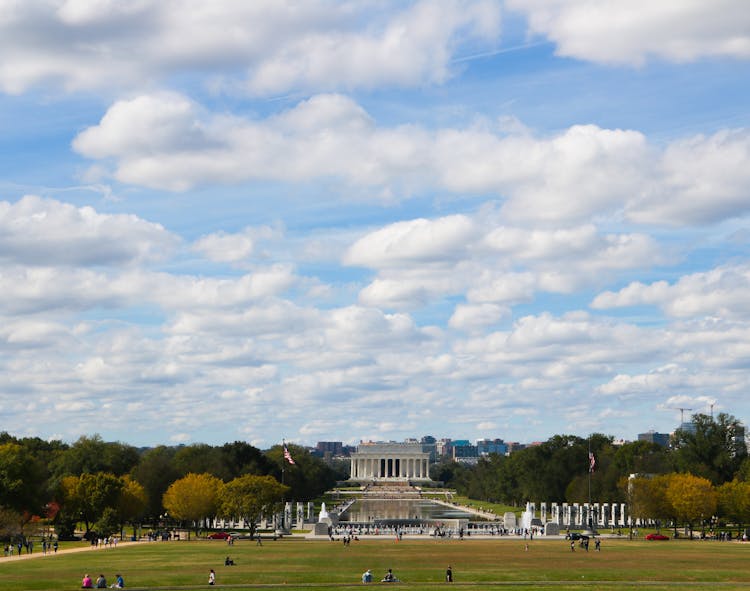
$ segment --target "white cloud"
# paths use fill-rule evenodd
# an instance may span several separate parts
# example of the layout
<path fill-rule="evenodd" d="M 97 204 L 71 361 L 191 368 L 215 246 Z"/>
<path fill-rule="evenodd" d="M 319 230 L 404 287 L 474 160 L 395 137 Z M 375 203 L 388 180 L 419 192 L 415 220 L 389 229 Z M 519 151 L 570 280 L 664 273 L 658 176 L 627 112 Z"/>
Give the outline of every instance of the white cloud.
<path fill-rule="evenodd" d="M 349 187 L 378 189 L 374 195 L 407 197 L 428 189 L 465 193 L 494 194 L 502 201 L 501 216 L 515 224 L 536 225 L 584 224 L 594 217 L 625 218 L 641 223 L 680 225 L 711 223 L 750 212 L 750 134 L 743 130 L 718 132 L 712 136 L 680 139 L 662 149 L 650 145 L 644 135 L 634 130 L 603 129 L 593 125 L 577 125 L 548 137 L 535 137 L 523 131 L 512 136 L 490 128 L 440 129 L 433 131 L 415 126 L 380 127 L 355 101 L 340 95 L 316 95 L 292 108 L 261 120 L 211 114 L 181 95 L 160 93 L 116 102 L 97 124 L 81 132 L 73 142 L 74 149 L 86 157 L 114 163 L 113 176 L 122 182 L 180 191 L 208 183 L 238 183 L 267 180 L 301 182 L 338 180 Z M 383 248 L 400 233 L 417 236 L 416 220 L 389 228 L 390 236 L 377 236 Z M 457 226 L 453 231 L 460 233 L 461 215 L 445 218 L 444 226 Z M 564 231 L 559 231 L 558 243 L 564 241 Z M 356 251 L 350 256 L 365 257 Z"/>
<path fill-rule="evenodd" d="M 406 263 L 427 263 L 446 262 L 465 256 L 464 249 L 475 231 L 474 225 L 471 219 L 463 215 L 456 215 L 434 220 L 420 219 L 394 223 L 367 235 L 352 245 L 344 257 L 345 264 L 368 266 L 379 268 L 402 265 Z"/>
<path fill-rule="evenodd" d="M 371 88 L 382 85 L 405 87 L 444 82 L 451 74 L 450 63 L 455 51 L 465 44 L 493 47 L 499 33 L 499 7 L 489 0 L 449 0 L 437 6 L 430 2 L 332 3 L 321 0 L 283 3 L 265 0 L 242 3 L 226 0 L 215 0 L 209 3 L 196 0 L 138 0 L 133 2 L 54 0 L 45 3 L 7 2 L 0 18 L 0 52 L 5 58 L 0 69 L 0 90 L 18 94 L 37 84 L 62 85 L 66 90 L 119 88 L 124 89 L 141 88 L 171 75 L 213 71 L 219 79 L 212 86 L 258 94 L 283 93 L 292 90 Z"/>
<path fill-rule="evenodd" d="M 377 275 L 360 293 L 360 303 L 367 305 L 394 308 L 413 308 L 446 296 L 464 295 L 472 307 L 459 309 L 452 320 L 458 328 L 480 311 L 478 304 L 512 305 L 532 301 L 537 292 L 571 293 L 585 286 L 599 285 L 623 271 L 654 265 L 664 259 L 655 241 L 643 234 L 600 234 L 595 226 L 589 225 L 562 230 L 537 230 L 496 224 L 502 216 L 483 208 L 473 215 L 457 215 L 431 220 L 421 219 L 394 223 L 369 233 L 354 242 L 343 258 L 345 264 L 366 266 L 377 271 Z M 499 308 L 492 312 L 493 317 L 499 313 Z"/>
<path fill-rule="evenodd" d="M 254 228 L 248 227 L 237 233 L 218 232 L 203 236 L 194 243 L 192 247 L 195 251 L 200 252 L 210 260 L 218 262 L 237 262 L 246 260 L 255 252 L 257 240 L 274 236 L 274 231 L 268 227 Z"/>
<path fill-rule="evenodd" d="M 635 281 L 617 292 L 606 291 L 598 295 L 591 304 L 593 308 L 598 309 L 647 305 L 660 307 L 667 314 L 674 317 L 683 318 L 707 316 L 725 318 L 746 319 L 750 318 L 750 269 L 744 265 L 715 268 L 709 271 L 693 273 L 680 278 L 677 282 L 671 285 L 665 281 L 658 281 L 648 285 Z"/>
<path fill-rule="evenodd" d="M 456 329 L 469 331 L 483 329 L 498 322 L 510 314 L 509 309 L 493 304 L 488 304 L 470 305 L 460 304 L 456 306 L 453 314 L 449 320 L 449 326 Z"/>
<path fill-rule="evenodd" d="M 145 221 L 133 215 L 113 215 L 100 213 L 89 207 L 77 207 L 51 199 L 44 199 L 34 196 L 26 196 L 14 203 L 0 201 L 0 260 L 31 265 L 120 265 L 167 258 L 180 242 L 178 238 L 164 229 L 161 225 Z"/>
<path fill-rule="evenodd" d="M 647 60 L 654 58 L 678 62 L 686 62 L 708 57 L 750 58 L 750 7 L 742 0 L 718 0 L 708 3 L 701 0 L 661 0 L 657 3 L 646 0 L 630 0 L 623 2 L 616 0 L 508 0 L 506 5 L 527 15 L 531 32 L 546 36 L 557 44 L 558 55 L 608 64 L 641 65 Z"/>
<path fill-rule="evenodd" d="M 659 174 L 654 180 L 653 188 L 644 192 L 642 199 L 636 199 L 628 205 L 627 216 L 635 222 L 680 225 L 696 225 L 715 222 L 745 215 L 750 209 L 750 133 L 744 130 L 722 130 L 711 136 L 700 135 L 676 141 L 667 147 L 661 159 Z"/>

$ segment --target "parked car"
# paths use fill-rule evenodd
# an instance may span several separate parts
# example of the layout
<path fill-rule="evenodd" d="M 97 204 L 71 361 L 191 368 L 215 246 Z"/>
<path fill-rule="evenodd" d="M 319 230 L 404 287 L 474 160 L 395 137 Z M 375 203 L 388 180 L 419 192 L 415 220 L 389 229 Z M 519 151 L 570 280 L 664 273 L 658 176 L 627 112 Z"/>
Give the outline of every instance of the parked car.
<path fill-rule="evenodd" d="M 209 539 L 216 539 L 225 540 L 231 537 L 231 534 L 224 532 L 213 532 L 206 537 Z"/>
<path fill-rule="evenodd" d="M 647 540 L 669 540 L 669 537 L 665 535 L 658 533 L 652 533 L 645 536 L 646 541 Z"/>

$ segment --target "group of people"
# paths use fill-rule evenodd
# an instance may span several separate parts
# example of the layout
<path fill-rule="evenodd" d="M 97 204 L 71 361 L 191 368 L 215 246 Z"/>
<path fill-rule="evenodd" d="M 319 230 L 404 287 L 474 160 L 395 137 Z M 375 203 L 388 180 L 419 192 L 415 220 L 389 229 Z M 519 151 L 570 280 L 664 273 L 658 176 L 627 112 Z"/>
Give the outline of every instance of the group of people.
<path fill-rule="evenodd" d="M 588 552 L 589 548 L 589 540 L 586 536 L 586 538 L 581 538 L 579 544 L 581 548 Z M 598 553 L 601 549 L 601 541 L 599 538 L 595 538 L 594 543 L 595 541 L 595 549 Z M 570 548 L 573 553 L 575 550 L 575 541 L 571 539 L 570 544 Z"/>
<path fill-rule="evenodd" d="M 92 579 L 89 574 L 85 574 L 83 578 L 81 587 L 84 589 L 97 588 L 108 588 L 106 578 L 103 573 L 99 575 L 95 582 Z M 124 580 L 121 574 L 115 574 L 115 582 L 109 588 L 124 588 L 125 586 Z"/>
<path fill-rule="evenodd" d="M 381 582 L 389 583 L 390 582 L 401 582 L 394 574 L 391 568 L 389 568 L 384 576 L 381 580 Z M 373 580 L 373 576 L 371 570 L 367 569 L 362 575 L 362 583 L 371 583 Z M 446 570 L 445 577 L 445 581 L 451 583 L 453 582 L 453 574 L 452 567 L 449 565 Z"/>
<path fill-rule="evenodd" d="M 391 569 L 389 568 L 386 573 L 381 582 L 398 582 L 400 579 L 396 578 Z M 371 583 L 373 580 L 373 576 L 371 570 L 367 569 L 362 575 L 362 583 Z"/>
<path fill-rule="evenodd" d="M 10 544 L 4 545 L 3 550 L 4 556 L 13 556 L 16 549 L 19 556 L 23 553 L 24 548 L 27 554 L 33 554 L 34 544 L 32 540 L 27 539 L 23 541 L 20 541 L 16 544 Z M 57 552 L 58 546 L 57 540 L 49 541 L 49 543 L 46 538 L 42 540 L 42 553 L 47 554 L 48 550 Z"/>

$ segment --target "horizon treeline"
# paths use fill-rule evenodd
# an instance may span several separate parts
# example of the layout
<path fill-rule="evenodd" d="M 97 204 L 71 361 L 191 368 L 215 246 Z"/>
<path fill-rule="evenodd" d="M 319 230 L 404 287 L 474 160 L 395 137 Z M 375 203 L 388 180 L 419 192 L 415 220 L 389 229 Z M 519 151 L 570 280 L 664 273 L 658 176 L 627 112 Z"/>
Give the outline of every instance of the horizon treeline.
<path fill-rule="evenodd" d="M 530 500 L 538 502 L 588 502 L 589 494 L 594 502 L 627 502 L 629 475 L 659 476 L 672 473 L 689 474 L 706 479 L 715 487 L 736 480 L 750 482 L 750 469 L 743 427 L 734 416 L 722 413 L 715 418 L 704 414 L 693 415 L 690 427 L 676 430 L 668 447 L 645 441 L 636 441 L 615 445 L 613 437 L 597 433 L 585 438 L 568 435 L 556 435 L 538 445 L 530 446 L 506 456 L 494 454 L 479 459 L 476 465 L 442 462 L 434 466 L 431 475 L 456 489 L 458 493 L 470 498 L 519 506 Z M 590 472 L 590 451 L 595 460 L 594 470 Z"/>
<path fill-rule="evenodd" d="M 129 490 L 139 499 L 137 520 L 155 520 L 164 513 L 163 497 L 170 485 L 189 474 L 208 474 L 226 483 L 244 475 L 271 476 L 289 488 L 287 500 L 305 501 L 315 499 L 349 476 L 348 460 L 336 460 L 328 464 L 298 445 L 287 445 L 295 464 L 286 462 L 281 444 L 264 451 L 240 440 L 220 445 L 199 444 L 139 448 L 120 442 L 105 442 L 100 435 L 83 436 L 71 444 L 32 437 L 16 437 L 5 432 L 0 433 L 0 529 L 17 529 L 34 516 L 48 517 L 53 520 L 75 520 L 70 503 L 66 508 L 66 491 L 77 482 L 89 481 L 88 488 L 114 486 L 118 491 Z M 612 436 L 595 433 L 588 438 L 557 434 L 543 443 L 503 456 L 492 454 L 472 466 L 445 460 L 431 466 L 431 479 L 475 500 L 520 506 L 527 502 L 587 502 L 590 496 L 594 502 L 629 502 L 627 482 L 630 475 L 689 474 L 704 479 L 716 488 L 731 481 L 750 482 L 750 466 L 742 426 L 733 416 L 721 413 L 716 418 L 701 414 L 692 416 L 691 429 L 678 429 L 667 448 L 643 440 L 616 445 Z M 594 454 L 595 466 L 590 473 L 590 454 Z"/>
<path fill-rule="evenodd" d="M 294 466 L 285 461 L 281 444 L 263 451 L 245 442 L 237 441 L 217 446 L 198 444 L 139 448 L 120 442 L 105 442 L 100 435 L 83 436 L 70 445 L 58 440 L 46 441 L 36 437 L 17 437 L 0 431 L 0 539 L 21 535 L 26 524 L 37 517 L 48 518 L 56 527 L 63 522 L 70 524 L 90 512 L 94 521 L 107 508 L 114 508 L 127 501 L 121 491 L 135 490 L 139 515 L 130 515 L 128 522 L 145 522 L 158 520 L 164 513 L 163 497 L 170 485 L 190 474 L 208 474 L 226 483 L 246 475 L 271 476 L 289 488 L 287 498 L 302 501 L 315 499 L 334 486 L 339 479 L 348 476 L 348 468 L 335 464 L 330 465 L 296 445 L 286 445 L 294 460 Z M 75 502 L 71 501 L 71 488 L 79 485 L 86 488 Z M 89 510 L 94 503 L 98 505 L 97 510 Z"/>

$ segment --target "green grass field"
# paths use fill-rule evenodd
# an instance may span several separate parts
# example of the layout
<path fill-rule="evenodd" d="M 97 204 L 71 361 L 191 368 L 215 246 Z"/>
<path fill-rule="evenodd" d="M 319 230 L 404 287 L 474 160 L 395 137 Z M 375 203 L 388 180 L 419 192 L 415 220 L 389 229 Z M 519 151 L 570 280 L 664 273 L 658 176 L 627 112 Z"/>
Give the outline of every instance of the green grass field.
<path fill-rule="evenodd" d="M 268 541 L 260 548 L 254 542 L 238 541 L 231 547 L 220 541 L 140 543 L 115 549 L 92 549 L 24 560 L 0 559 L 0 587 L 1 591 L 77 589 L 84 572 L 95 578 L 101 572 L 112 582 L 116 572 L 123 573 L 128 589 L 175 589 L 206 588 L 209 568 L 217 570 L 217 586 L 239 588 L 281 587 L 289 589 L 361 588 L 360 575 L 369 567 L 378 581 L 389 567 L 404 583 L 391 585 L 417 590 L 448 586 L 443 582 L 446 565 L 453 565 L 454 585 L 466 590 L 499 587 L 506 589 L 582 589 L 615 591 L 634 589 L 688 588 L 693 589 L 747 589 L 750 585 L 750 544 L 686 541 L 651 542 L 605 539 L 598 554 L 592 547 L 588 553 L 577 547 L 574 554 L 564 540 L 534 540 L 526 552 L 523 539 L 416 540 L 384 538 L 354 542 L 346 548 L 339 542 L 295 540 Z M 224 559 L 229 554 L 237 566 L 224 567 Z"/>

